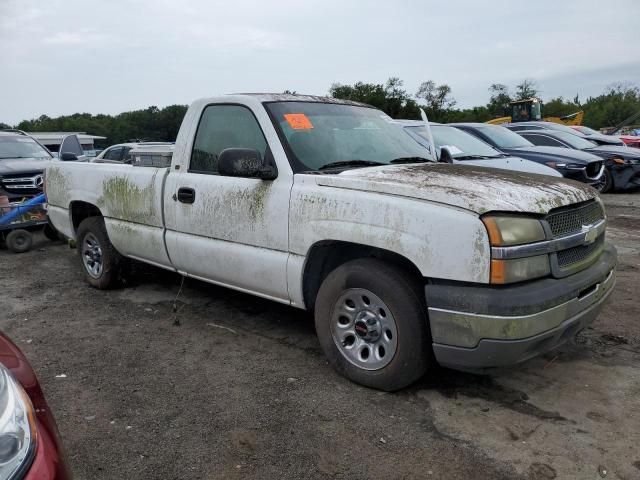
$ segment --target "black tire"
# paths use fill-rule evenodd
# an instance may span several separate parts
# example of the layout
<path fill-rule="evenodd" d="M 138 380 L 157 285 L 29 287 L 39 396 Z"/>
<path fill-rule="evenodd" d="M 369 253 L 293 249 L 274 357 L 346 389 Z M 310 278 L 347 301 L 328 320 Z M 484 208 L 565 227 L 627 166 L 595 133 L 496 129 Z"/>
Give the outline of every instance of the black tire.
<path fill-rule="evenodd" d="M 323 350 L 331 365 L 343 376 L 361 385 L 386 391 L 394 391 L 408 386 L 424 375 L 430 365 L 434 363 L 424 295 L 421 291 L 421 285 L 407 272 L 391 264 L 375 259 L 367 258 L 350 261 L 342 265 L 329 274 L 320 287 L 315 304 L 315 323 L 317 335 Z M 366 289 L 383 301 L 395 320 L 397 334 L 396 339 L 396 350 L 390 362 L 378 370 L 367 370 L 356 365 L 345 356 L 337 346 L 331 331 L 331 324 L 334 310 L 340 298 L 350 289 Z"/>
<path fill-rule="evenodd" d="M 603 173 L 603 181 L 601 185 L 601 188 L 597 188 L 600 193 L 609 193 L 613 191 L 613 180 L 610 172 L 605 166 Z"/>
<path fill-rule="evenodd" d="M 51 241 L 56 241 L 60 240 L 60 235 L 58 231 L 50 224 L 52 223 L 47 223 L 44 227 L 43 232 L 46 238 L 50 240 Z"/>
<path fill-rule="evenodd" d="M 111 289 L 122 285 L 122 268 L 124 263 L 124 259 L 111 243 L 108 237 L 103 217 L 96 216 L 87 218 L 80 223 L 76 234 L 78 257 L 84 273 L 85 279 L 89 284 L 95 288 L 102 289 Z M 85 262 L 85 257 L 88 251 L 85 247 L 85 241 L 88 237 L 93 241 L 94 238 L 100 249 L 100 260 L 102 267 L 98 274 L 92 274 Z"/>
<path fill-rule="evenodd" d="M 5 239 L 6 245 L 8 249 L 15 253 L 23 253 L 28 252 L 31 248 L 33 244 L 33 238 L 30 232 L 26 230 L 22 229 L 13 230 L 7 234 Z"/>

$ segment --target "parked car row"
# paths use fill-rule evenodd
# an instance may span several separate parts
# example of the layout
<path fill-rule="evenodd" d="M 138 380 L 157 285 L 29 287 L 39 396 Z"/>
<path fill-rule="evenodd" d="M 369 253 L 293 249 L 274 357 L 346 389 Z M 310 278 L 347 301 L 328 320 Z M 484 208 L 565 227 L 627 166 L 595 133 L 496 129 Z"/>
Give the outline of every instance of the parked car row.
<path fill-rule="evenodd" d="M 566 178 L 586 183 L 603 193 L 640 187 L 640 151 L 627 147 L 616 137 L 609 139 L 602 135 L 586 135 L 569 127 L 549 122 L 521 122 L 511 124 L 499 125 L 476 123 L 431 124 L 435 145 L 439 151 L 445 149 L 446 158 L 450 157 L 454 163 L 471 160 L 473 164 L 498 168 L 542 174 L 552 174 L 551 169 Z M 398 122 L 413 139 L 429 150 L 429 142 L 424 122 L 404 120 Z M 536 170 L 532 168 L 530 162 L 540 164 Z M 470 135 L 482 142 L 471 142 Z M 463 135 L 455 130 L 464 132 L 469 135 Z"/>

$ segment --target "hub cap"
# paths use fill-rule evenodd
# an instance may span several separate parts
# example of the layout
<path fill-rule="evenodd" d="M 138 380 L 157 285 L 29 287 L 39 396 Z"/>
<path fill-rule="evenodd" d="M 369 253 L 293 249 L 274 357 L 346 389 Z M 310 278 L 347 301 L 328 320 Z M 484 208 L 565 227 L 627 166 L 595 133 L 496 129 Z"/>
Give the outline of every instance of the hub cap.
<path fill-rule="evenodd" d="M 103 260 L 101 247 L 96 237 L 92 233 L 88 233 L 84 238 L 82 249 L 82 255 L 83 263 L 88 274 L 94 278 L 98 278 L 101 276 L 103 269 Z"/>
<path fill-rule="evenodd" d="M 333 310 L 331 320 L 331 331 L 334 342 L 344 357 L 351 363 L 364 370 L 377 370 L 383 368 L 393 359 L 397 346 L 397 330 L 394 318 L 387 306 L 378 296 L 365 289 L 348 289 L 338 299 Z"/>

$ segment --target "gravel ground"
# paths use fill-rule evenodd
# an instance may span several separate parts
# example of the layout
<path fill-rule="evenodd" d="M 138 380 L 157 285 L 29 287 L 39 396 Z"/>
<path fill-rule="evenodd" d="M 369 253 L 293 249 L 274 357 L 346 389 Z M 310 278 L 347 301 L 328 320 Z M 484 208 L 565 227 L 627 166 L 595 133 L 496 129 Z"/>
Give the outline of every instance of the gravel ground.
<path fill-rule="evenodd" d="M 53 244 L 41 238 L 33 251 L 19 256 L 0 250 L 0 326 L 29 356 L 57 418 L 72 470 L 78 479 L 332 478 L 543 479 L 547 478 L 640 479 L 640 369 L 640 327 L 637 297 L 640 281 L 640 194 L 605 195 L 610 219 L 609 238 L 619 249 L 618 285 L 598 320 L 569 346 L 519 366 L 482 376 L 439 369 L 412 387 L 392 395 L 357 386 L 336 375 L 324 359 L 316 340 L 311 315 L 288 307 L 196 281 L 186 281 L 172 311 L 182 278 L 153 268 L 141 268 L 127 288 L 108 292 L 93 290 L 84 283 L 76 253 L 61 243 Z"/>

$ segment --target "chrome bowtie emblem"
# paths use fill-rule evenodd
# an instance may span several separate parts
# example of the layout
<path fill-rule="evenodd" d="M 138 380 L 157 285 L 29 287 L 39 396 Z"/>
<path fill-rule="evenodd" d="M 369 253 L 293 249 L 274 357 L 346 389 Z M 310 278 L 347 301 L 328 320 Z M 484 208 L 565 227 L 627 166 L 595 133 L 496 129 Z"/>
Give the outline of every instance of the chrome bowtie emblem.
<path fill-rule="evenodd" d="M 598 231 L 591 225 L 582 225 L 582 230 L 585 234 L 584 239 L 584 243 L 585 245 L 589 245 L 595 242 L 597 238 L 598 234 Z"/>

